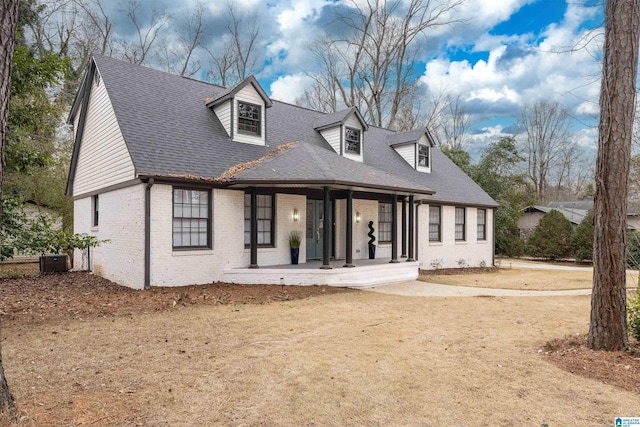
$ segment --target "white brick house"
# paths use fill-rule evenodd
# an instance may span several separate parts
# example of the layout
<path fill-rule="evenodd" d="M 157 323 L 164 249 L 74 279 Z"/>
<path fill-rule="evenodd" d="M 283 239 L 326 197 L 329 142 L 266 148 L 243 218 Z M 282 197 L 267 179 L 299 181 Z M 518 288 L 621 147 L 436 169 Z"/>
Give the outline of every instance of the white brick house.
<path fill-rule="evenodd" d="M 141 288 L 231 281 L 251 283 L 280 283 L 286 275 L 286 283 L 364 285 L 383 280 L 399 280 L 416 277 L 419 269 L 493 265 L 494 246 L 494 211 L 497 204 L 435 147 L 425 128 L 400 133 L 367 125 L 357 108 L 326 114 L 270 100 L 253 76 L 229 89 L 108 58 L 94 57 L 88 66 L 69 117 L 75 132 L 75 143 L 66 193 L 75 198 L 75 232 L 86 232 L 109 241 L 91 251 L 90 266 L 95 273 L 126 286 Z M 291 263 L 288 236 L 292 230 L 301 231 L 300 270 L 286 270 L 276 267 Z M 368 222 L 375 227 L 377 265 L 368 264 Z M 80 254 L 74 258 L 79 264 L 87 260 Z"/>

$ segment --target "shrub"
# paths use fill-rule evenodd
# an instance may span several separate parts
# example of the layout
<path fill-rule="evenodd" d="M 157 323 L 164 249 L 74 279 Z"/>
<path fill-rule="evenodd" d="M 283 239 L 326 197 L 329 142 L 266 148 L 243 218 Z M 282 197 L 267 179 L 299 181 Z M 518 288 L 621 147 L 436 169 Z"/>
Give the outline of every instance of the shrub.
<path fill-rule="evenodd" d="M 533 256 L 553 260 L 568 256 L 571 252 L 570 239 L 572 231 L 572 227 L 570 221 L 563 216 L 560 212 L 554 209 L 543 216 L 535 230 L 528 239 L 526 247 L 526 252 Z"/>
<path fill-rule="evenodd" d="M 572 232 L 570 241 L 573 255 L 577 263 L 586 260 L 591 260 L 593 257 L 593 241 L 594 237 L 593 220 L 593 215 L 590 210 L 578 226 Z"/>
<path fill-rule="evenodd" d="M 626 255 L 627 267 L 640 270 L 640 232 L 630 232 L 627 236 L 627 246 Z"/>
<path fill-rule="evenodd" d="M 631 333 L 637 341 L 640 341 L 640 288 L 638 288 L 636 292 L 635 296 L 628 299 L 627 304 L 628 328 Z"/>
<path fill-rule="evenodd" d="M 496 241 L 496 253 L 510 257 L 517 257 L 523 255 L 524 249 L 524 243 L 520 236 L 520 232 L 518 226 L 517 217 L 508 209 L 501 207 L 496 210 L 496 219 L 495 221 L 496 233 L 495 237 Z"/>

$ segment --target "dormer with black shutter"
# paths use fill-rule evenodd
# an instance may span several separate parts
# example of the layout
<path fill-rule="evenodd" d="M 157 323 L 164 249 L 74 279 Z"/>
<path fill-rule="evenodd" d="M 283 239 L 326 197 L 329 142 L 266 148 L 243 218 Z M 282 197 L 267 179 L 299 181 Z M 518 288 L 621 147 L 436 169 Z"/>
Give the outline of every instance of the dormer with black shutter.
<path fill-rule="evenodd" d="M 388 143 L 408 164 L 419 172 L 430 173 L 432 168 L 431 159 L 431 149 L 434 145 L 433 139 L 426 129 L 416 129 L 410 131 L 393 134 L 387 137 Z"/>
<path fill-rule="evenodd" d="M 335 152 L 347 158 L 357 161 L 362 162 L 363 158 L 365 143 L 364 132 L 368 130 L 368 126 L 359 111 L 355 106 L 335 113 L 320 116 L 314 123 L 314 129 L 320 133 L 324 139 L 328 142 Z"/>
<path fill-rule="evenodd" d="M 272 107 L 272 102 L 253 75 L 225 90 L 214 98 L 206 99 L 206 107 L 212 109 L 224 127 L 232 141 L 258 145 L 265 145 L 266 137 L 266 109 Z"/>

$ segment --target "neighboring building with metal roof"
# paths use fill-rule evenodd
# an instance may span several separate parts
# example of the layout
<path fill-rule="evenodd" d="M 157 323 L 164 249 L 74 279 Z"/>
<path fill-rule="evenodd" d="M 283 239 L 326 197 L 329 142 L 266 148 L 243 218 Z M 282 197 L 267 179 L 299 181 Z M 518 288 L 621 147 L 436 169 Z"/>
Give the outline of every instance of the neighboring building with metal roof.
<path fill-rule="evenodd" d="M 66 193 L 75 199 L 75 232 L 86 232 L 108 241 L 91 253 L 93 271 L 116 282 L 136 288 L 230 281 L 252 283 L 295 283 L 364 286 L 386 281 L 417 278 L 418 269 L 492 265 L 494 250 L 494 213 L 497 203 L 435 147 L 426 129 L 397 132 L 368 125 L 356 107 L 328 114 L 269 99 L 253 75 L 229 89 L 97 55 L 89 63 L 68 120 L 74 127 L 75 142 Z M 293 230 L 301 233 L 300 270 L 277 268 L 290 262 L 289 236 Z M 369 261 L 369 222 L 374 229 L 377 261 Z"/>
<path fill-rule="evenodd" d="M 540 220 L 544 215 L 552 210 L 556 210 L 569 220 L 574 227 L 579 224 L 593 207 L 594 203 L 593 199 L 583 199 L 572 201 L 552 202 L 547 206 L 536 205 L 525 208 L 523 214 L 520 218 L 518 224 L 521 237 L 527 237 L 535 230 Z M 632 231 L 636 231 L 640 230 L 640 215 L 634 212 L 636 210 L 630 207 L 626 221 L 628 230 Z"/>

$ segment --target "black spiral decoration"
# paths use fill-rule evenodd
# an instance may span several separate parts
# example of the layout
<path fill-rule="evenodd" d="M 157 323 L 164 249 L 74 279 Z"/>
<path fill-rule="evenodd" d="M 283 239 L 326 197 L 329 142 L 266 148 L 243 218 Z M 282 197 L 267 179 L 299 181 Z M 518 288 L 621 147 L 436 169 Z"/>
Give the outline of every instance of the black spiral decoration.
<path fill-rule="evenodd" d="M 370 245 L 372 245 L 374 243 L 376 239 L 373 234 L 374 232 L 373 221 L 369 221 L 368 225 L 369 231 L 367 235 L 370 239 L 368 243 Z"/>

